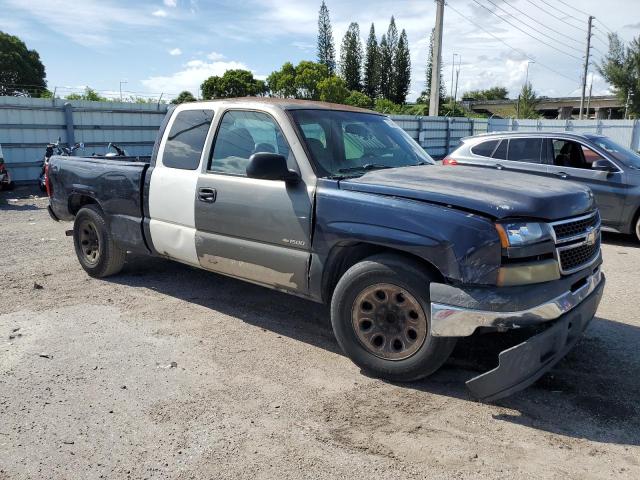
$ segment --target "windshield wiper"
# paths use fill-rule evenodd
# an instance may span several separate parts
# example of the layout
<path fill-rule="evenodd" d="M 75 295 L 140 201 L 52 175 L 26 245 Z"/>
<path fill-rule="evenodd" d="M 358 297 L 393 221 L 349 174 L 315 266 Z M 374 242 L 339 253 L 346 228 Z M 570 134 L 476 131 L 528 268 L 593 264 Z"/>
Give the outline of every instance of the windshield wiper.
<path fill-rule="evenodd" d="M 377 164 L 368 163 L 358 166 L 352 167 L 339 169 L 338 172 L 343 173 L 362 171 L 368 171 L 380 169 L 397 168 L 389 165 Z"/>

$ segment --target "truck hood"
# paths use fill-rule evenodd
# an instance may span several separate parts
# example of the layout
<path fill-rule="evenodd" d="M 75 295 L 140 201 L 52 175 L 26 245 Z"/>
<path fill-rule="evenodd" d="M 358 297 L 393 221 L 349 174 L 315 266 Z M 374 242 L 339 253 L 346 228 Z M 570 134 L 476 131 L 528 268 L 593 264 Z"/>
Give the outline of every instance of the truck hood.
<path fill-rule="evenodd" d="M 497 219 L 512 217 L 523 217 L 547 220 L 555 220 L 581 214 L 595 207 L 594 198 L 589 188 L 575 183 L 538 176 L 472 167 L 435 165 L 397 168 L 372 171 L 360 177 L 341 181 L 340 188 L 347 190 L 400 197 L 440 204 L 479 213 Z"/>

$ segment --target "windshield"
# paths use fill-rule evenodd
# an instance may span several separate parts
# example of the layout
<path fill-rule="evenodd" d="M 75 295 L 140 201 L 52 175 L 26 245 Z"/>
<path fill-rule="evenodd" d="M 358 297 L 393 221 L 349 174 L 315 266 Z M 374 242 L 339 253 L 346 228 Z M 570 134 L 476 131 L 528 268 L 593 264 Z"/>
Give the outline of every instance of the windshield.
<path fill-rule="evenodd" d="M 615 159 L 621 162 L 626 166 L 636 169 L 640 169 L 640 155 L 631 149 L 624 147 L 605 137 L 594 136 L 589 139 L 608 153 Z"/>
<path fill-rule="evenodd" d="M 432 164 L 433 160 L 408 134 L 387 117 L 373 114 L 324 110 L 292 110 L 290 113 L 303 138 L 315 164 L 319 177 L 334 177 L 359 176 L 370 170 Z"/>

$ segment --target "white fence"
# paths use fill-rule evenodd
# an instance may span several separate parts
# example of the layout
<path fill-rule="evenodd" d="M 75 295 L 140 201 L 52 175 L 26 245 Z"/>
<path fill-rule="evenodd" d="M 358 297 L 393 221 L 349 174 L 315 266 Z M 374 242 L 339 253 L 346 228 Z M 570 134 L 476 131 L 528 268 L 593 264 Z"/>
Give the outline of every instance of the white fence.
<path fill-rule="evenodd" d="M 38 99 L 14 97 L 0 97 L 0 141 L 6 162 L 16 181 L 32 181 L 38 178 L 45 145 L 60 138 L 67 143 L 83 142 L 86 148 L 78 154 L 105 153 L 105 147 L 110 142 L 123 146 L 130 155 L 150 155 L 157 132 L 168 107 L 162 104 L 139 104 L 112 102 L 69 101 L 61 99 Z M 618 142 L 635 150 L 640 150 L 640 127 L 636 120 L 531 120 L 431 117 L 420 117 L 401 115 L 391 115 L 392 119 L 412 136 L 433 158 L 442 158 L 457 146 L 461 138 L 490 131 L 568 131 L 596 133 L 606 135 Z"/>

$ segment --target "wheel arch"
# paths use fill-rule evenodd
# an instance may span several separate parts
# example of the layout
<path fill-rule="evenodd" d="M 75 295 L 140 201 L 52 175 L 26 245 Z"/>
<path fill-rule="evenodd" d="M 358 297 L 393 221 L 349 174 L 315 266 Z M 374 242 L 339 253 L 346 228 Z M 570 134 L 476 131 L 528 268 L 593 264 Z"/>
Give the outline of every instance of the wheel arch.
<path fill-rule="evenodd" d="M 93 196 L 83 193 L 75 192 L 70 195 L 68 201 L 68 210 L 74 217 L 78 213 L 80 209 L 86 205 L 95 205 L 103 212 L 102 206 L 100 204 Z"/>
<path fill-rule="evenodd" d="M 414 265 L 418 265 L 430 273 L 436 281 L 444 281 L 445 277 L 435 264 L 424 258 L 409 252 L 373 243 L 365 242 L 355 242 L 346 244 L 337 245 L 332 248 L 327 257 L 323 271 L 321 289 L 322 301 L 326 303 L 330 302 L 337 283 L 347 270 L 354 265 L 367 258 L 372 256 L 386 253 L 396 255 L 405 259 Z"/>

